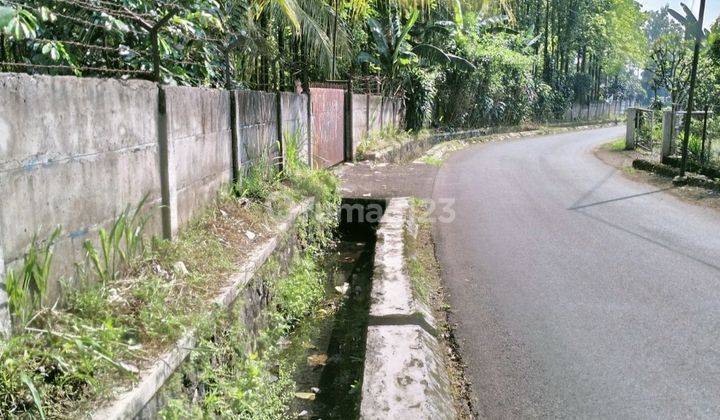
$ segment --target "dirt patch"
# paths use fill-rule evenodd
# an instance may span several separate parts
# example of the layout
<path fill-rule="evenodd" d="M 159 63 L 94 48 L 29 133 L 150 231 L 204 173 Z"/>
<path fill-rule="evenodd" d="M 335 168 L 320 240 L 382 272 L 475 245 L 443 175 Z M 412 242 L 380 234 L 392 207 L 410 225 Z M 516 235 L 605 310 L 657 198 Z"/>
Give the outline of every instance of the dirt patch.
<path fill-rule="evenodd" d="M 422 163 L 402 164 L 377 163 L 369 161 L 343 165 L 338 170 L 338 176 L 341 181 L 341 194 L 346 197 L 386 198 L 390 197 L 413 196 L 425 198 L 430 198 L 432 194 L 434 181 L 438 170 L 437 166 Z"/>
<path fill-rule="evenodd" d="M 595 150 L 595 155 L 603 162 L 620 170 L 629 179 L 655 186 L 659 189 L 666 189 L 667 192 L 680 199 L 688 203 L 711 208 L 720 212 L 720 193 L 708 189 L 690 186 L 677 186 L 673 184 L 672 178 L 666 177 L 653 173 L 635 169 L 632 165 L 633 160 L 641 158 L 647 158 L 646 154 L 632 150 L 618 150 L 612 146 L 614 142 L 601 146 Z"/>

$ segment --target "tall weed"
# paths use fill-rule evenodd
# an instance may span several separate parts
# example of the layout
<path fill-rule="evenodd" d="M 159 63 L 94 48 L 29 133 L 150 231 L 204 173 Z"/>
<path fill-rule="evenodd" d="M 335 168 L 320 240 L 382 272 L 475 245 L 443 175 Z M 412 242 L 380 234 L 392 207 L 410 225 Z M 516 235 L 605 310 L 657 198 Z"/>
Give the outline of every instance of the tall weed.
<path fill-rule="evenodd" d="M 100 227 L 99 233 L 98 250 L 91 241 L 85 241 L 83 245 L 89 262 L 94 272 L 104 285 L 115 279 L 121 267 L 125 266 L 135 257 L 143 251 L 143 233 L 150 215 L 141 215 L 148 196 L 146 194 L 133 210 L 128 206 L 115 221 L 109 230 Z"/>
<path fill-rule="evenodd" d="M 9 308 L 16 325 L 23 327 L 40 307 L 48 285 L 53 257 L 53 246 L 61 234 L 61 227 L 56 227 L 48 239 L 43 242 L 39 242 L 35 234 L 18 271 L 10 269 L 6 276 L 5 285 L 8 296 Z"/>

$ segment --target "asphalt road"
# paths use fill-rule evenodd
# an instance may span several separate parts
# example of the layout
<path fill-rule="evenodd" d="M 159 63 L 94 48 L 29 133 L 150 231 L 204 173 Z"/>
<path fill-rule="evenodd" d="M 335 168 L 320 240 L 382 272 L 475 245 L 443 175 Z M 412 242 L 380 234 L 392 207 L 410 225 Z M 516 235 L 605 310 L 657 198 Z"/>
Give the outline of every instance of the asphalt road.
<path fill-rule="evenodd" d="M 433 198 L 454 198 L 455 221 L 435 224 L 438 254 L 458 326 L 458 337 L 473 387 L 475 407 L 482 417 L 497 418 L 641 418 L 720 417 L 720 217 L 717 212 L 688 204 L 649 185 L 634 183 L 592 155 L 593 148 L 624 133 L 622 128 L 608 128 L 476 146 L 453 154 L 437 174 Z"/>

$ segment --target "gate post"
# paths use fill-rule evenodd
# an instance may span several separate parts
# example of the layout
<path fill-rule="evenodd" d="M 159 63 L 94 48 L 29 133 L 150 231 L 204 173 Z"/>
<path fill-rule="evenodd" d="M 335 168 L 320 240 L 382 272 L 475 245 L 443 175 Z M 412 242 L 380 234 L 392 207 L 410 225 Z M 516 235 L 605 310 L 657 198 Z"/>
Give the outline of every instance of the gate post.
<path fill-rule="evenodd" d="M 626 112 L 627 112 L 626 126 L 626 149 L 630 150 L 635 148 L 635 130 L 637 114 L 637 110 L 633 108 L 628 108 Z"/>
<path fill-rule="evenodd" d="M 675 113 L 671 110 L 669 111 L 664 111 L 663 116 L 663 135 L 662 140 L 661 159 L 665 159 L 665 158 L 670 156 L 672 150 L 673 126 L 673 113 Z"/>

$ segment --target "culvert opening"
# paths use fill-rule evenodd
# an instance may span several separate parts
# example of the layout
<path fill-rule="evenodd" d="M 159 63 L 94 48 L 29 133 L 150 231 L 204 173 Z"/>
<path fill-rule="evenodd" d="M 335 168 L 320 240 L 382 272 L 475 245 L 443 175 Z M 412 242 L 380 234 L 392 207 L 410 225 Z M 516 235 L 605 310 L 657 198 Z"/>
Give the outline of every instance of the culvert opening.
<path fill-rule="evenodd" d="M 295 374 L 296 390 L 309 392 L 300 395 L 304 397 L 314 394 L 312 398 L 295 398 L 289 413 L 302 418 L 320 419 L 357 419 L 359 415 L 373 268 L 376 229 L 388 203 L 384 200 L 357 198 L 343 199 L 340 210 L 340 224 L 333 249 L 327 253 L 323 265 L 327 274 L 327 300 L 316 316 L 309 316 L 291 336 L 288 351 L 295 360 L 302 360 Z M 323 316 L 325 311 L 330 312 L 331 316 Z"/>

